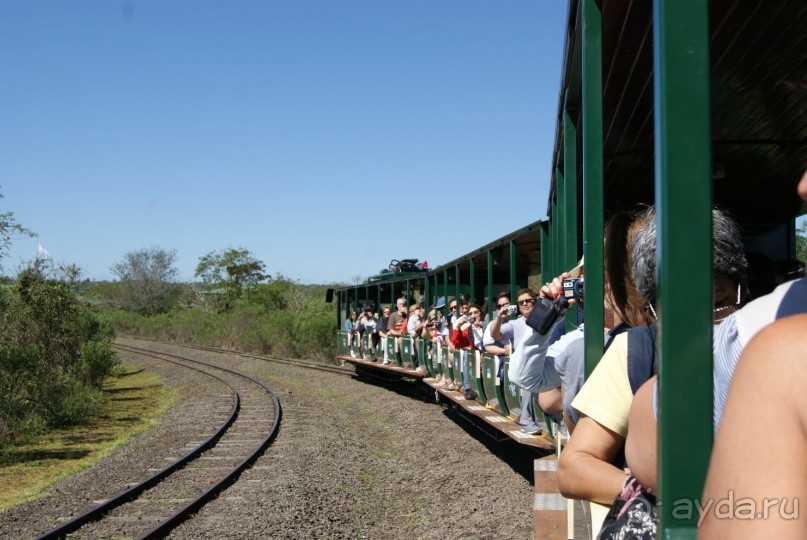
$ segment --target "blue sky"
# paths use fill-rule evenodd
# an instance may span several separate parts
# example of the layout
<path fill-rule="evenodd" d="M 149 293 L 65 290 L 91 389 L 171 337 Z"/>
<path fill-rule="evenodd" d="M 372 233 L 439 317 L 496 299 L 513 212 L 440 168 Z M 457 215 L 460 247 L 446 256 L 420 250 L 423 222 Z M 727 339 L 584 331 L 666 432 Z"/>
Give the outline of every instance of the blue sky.
<path fill-rule="evenodd" d="M 308 283 L 342 282 L 376 273 L 392 259 L 418 258 L 436 266 L 545 216 L 559 90 L 566 2 L 551 0 L 396 0 L 130 1 L 126 2 L 55 0 L 0 3 L 0 192 L 0 212 L 13 211 L 18 222 L 38 233 L 38 239 L 18 238 L 3 265 L 9 274 L 24 260 L 34 258 L 39 241 L 57 261 L 78 264 L 90 279 L 112 279 L 110 267 L 129 251 L 154 246 L 177 250 L 181 278 L 191 280 L 199 257 L 212 250 L 243 246 L 266 264 L 266 270 Z"/>

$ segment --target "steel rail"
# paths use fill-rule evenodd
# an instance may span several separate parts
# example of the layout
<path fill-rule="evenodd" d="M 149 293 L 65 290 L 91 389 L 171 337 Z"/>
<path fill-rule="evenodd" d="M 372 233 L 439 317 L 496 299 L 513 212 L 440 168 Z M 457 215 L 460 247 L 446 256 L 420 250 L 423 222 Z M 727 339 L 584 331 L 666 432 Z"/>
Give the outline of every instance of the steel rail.
<path fill-rule="evenodd" d="M 256 359 L 300 367 L 337 374 L 351 376 L 355 375 L 355 370 L 334 366 L 320 365 L 312 362 L 269 356 L 258 355 L 227 349 L 166 341 L 141 339 L 136 337 L 127 336 L 127 339 L 137 340 L 158 343 L 186 348 L 206 351 L 233 355 L 251 359 Z"/>
<path fill-rule="evenodd" d="M 233 398 L 233 405 L 225 422 L 207 439 L 180 459 L 141 482 L 97 506 L 37 538 L 37 540 L 51 540 L 63 538 L 86 524 L 97 520 L 109 511 L 129 501 L 134 499 L 144 491 L 152 487 L 178 470 L 210 448 L 217 442 L 239 415 L 240 409 L 240 397 L 237 391 L 220 377 L 197 368 L 162 358 L 160 359 L 204 374 L 217 380 L 223 384 L 231 391 Z M 158 358 L 152 354 L 138 352 L 138 354 Z M 112 345 L 124 350 L 130 350 L 130 348 Z"/>
<path fill-rule="evenodd" d="M 258 458 L 277 436 L 282 414 L 282 409 L 279 401 L 275 393 L 260 381 L 250 376 L 231 369 L 168 353 L 161 353 L 160 354 L 216 369 L 244 378 L 258 385 L 271 397 L 275 411 L 274 421 L 267 435 L 256 448 L 237 465 L 200 495 L 160 523 L 138 538 L 141 539 L 163 538 L 174 528 L 186 520 L 197 510 L 217 495 L 221 491 L 237 480 L 241 473 L 253 463 Z M 129 348 L 135 351 L 139 350 L 153 352 L 146 349 Z"/>

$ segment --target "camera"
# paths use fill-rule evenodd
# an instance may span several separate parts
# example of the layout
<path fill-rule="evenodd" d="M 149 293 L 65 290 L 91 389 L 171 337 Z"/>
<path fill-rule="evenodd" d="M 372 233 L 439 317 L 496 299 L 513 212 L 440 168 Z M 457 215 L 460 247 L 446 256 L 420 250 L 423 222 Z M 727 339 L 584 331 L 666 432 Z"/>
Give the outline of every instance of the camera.
<path fill-rule="evenodd" d="M 541 335 L 546 335 L 553 327 L 555 323 L 569 305 L 564 295 L 560 295 L 557 300 L 553 301 L 547 298 L 540 297 L 536 299 L 536 303 L 526 320 L 526 324 Z"/>
<path fill-rule="evenodd" d="M 509 315 L 514 315 L 518 313 L 518 306 L 516 305 L 510 305 L 507 307 L 507 311 Z"/>
<path fill-rule="evenodd" d="M 584 296 L 584 278 L 570 278 L 568 279 L 563 279 L 562 283 L 563 291 L 563 296 L 567 301 L 573 299 L 577 301 L 583 300 Z"/>

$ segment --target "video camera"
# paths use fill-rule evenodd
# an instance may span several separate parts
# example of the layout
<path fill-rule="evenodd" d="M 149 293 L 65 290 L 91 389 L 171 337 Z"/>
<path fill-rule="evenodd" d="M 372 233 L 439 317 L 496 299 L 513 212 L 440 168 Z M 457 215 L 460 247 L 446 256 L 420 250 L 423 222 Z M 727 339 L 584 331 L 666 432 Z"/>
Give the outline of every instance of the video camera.
<path fill-rule="evenodd" d="M 570 300 L 581 301 L 584 297 L 584 278 L 568 278 L 562 280 L 562 293 L 557 300 L 553 301 L 549 299 L 540 297 L 536 298 L 536 302 L 525 323 L 542 336 L 551 330 L 557 320 L 569 306 Z"/>
<path fill-rule="evenodd" d="M 553 301 L 547 298 L 537 297 L 533 308 L 526 320 L 526 324 L 539 334 L 544 335 L 551 330 L 557 320 L 569 305 L 568 301 L 564 295 L 560 295 L 557 300 Z"/>

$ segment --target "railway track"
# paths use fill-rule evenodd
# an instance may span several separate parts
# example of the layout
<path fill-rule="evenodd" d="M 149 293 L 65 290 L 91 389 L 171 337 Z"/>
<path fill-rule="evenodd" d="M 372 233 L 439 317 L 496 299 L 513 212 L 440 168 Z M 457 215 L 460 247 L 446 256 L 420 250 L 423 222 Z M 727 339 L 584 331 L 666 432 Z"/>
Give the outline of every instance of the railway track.
<path fill-rule="evenodd" d="M 196 345 L 184 343 L 176 343 L 167 341 L 143 340 L 152 343 L 158 343 L 190 349 L 226 354 L 239 357 L 279 363 L 342 375 L 350 376 L 354 376 L 356 373 L 354 369 L 340 366 L 331 366 L 304 361 L 291 359 L 245 353 L 228 349 Z M 139 340 L 139 338 L 127 336 L 127 339 L 135 340 Z M 156 353 L 157 351 L 151 351 Z"/>
<path fill-rule="evenodd" d="M 69 534 L 77 532 L 79 537 L 105 537 L 109 535 L 143 538 L 162 538 L 229 485 L 264 452 L 277 435 L 281 417 L 280 403 L 274 393 L 260 381 L 236 371 L 177 355 L 118 344 L 117 349 L 167 362 L 202 373 L 219 381 L 224 391 L 214 405 L 216 428 L 212 435 L 200 443 L 194 443 L 191 450 L 145 480 L 132 486 L 81 515 L 39 537 L 40 540 L 66 538 Z"/>

